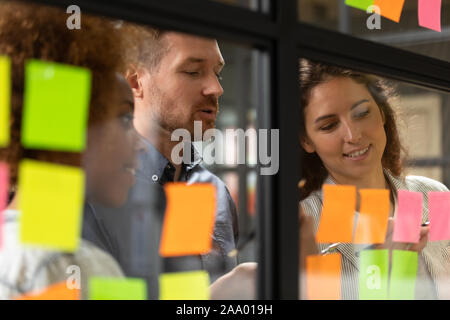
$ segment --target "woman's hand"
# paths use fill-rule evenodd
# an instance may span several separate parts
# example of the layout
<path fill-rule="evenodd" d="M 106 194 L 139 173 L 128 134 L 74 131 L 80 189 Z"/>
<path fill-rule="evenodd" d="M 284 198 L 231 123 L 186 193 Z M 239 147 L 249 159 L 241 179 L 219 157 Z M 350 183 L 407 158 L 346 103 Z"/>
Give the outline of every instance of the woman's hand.
<path fill-rule="evenodd" d="M 376 249 L 404 250 L 415 251 L 420 253 L 427 244 L 429 236 L 429 226 L 421 227 L 419 240 L 417 243 L 413 243 L 393 242 L 392 239 L 395 221 L 395 218 L 389 218 L 387 231 L 385 243 L 381 244 L 378 244 L 373 247 Z"/>

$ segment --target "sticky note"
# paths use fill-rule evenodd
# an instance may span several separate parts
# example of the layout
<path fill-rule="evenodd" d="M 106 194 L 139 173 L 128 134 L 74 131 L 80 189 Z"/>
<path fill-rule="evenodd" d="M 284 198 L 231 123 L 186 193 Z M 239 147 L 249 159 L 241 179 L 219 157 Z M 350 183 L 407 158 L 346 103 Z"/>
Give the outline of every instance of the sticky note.
<path fill-rule="evenodd" d="M 25 159 L 21 161 L 19 166 L 18 197 L 18 205 L 21 212 L 20 219 L 20 241 L 24 244 L 36 245 L 73 253 L 78 247 L 80 234 L 84 195 L 84 172 L 80 168 Z"/>
<path fill-rule="evenodd" d="M 29 60 L 25 67 L 25 79 L 24 106 L 22 124 L 22 144 L 27 148 L 65 151 L 80 152 L 84 150 L 86 142 L 86 132 L 89 107 L 91 74 L 88 69 L 79 67 L 36 60 Z"/>
<path fill-rule="evenodd" d="M 9 144 L 10 134 L 9 130 L 10 126 L 10 115 L 11 83 L 11 62 L 9 57 L 5 56 L 0 56 L 0 147 L 5 147 Z"/>
<path fill-rule="evenodd" d="M 393 241 L 398 242 L 403 242 L 418 243 L 420 236 L 420 232 L 422 217 L 422 208 L 423 194 L 419 192 L 414 192 L 403 190 L 398 190 L 398 207 L 395 219 L 393 235 Z"/>
<path fill-rule="evenodd" d="M 306 283 L 307 299 L 312 300 L 341 300 L 341 256 L 338 252 L 333 254 L 321 255 L 312 255 L 306 257 Z"/>
<path fill-rule="evenodd" d="M 429 192 L 428 194 L 430 230 L 429 233 L 429 241 L 450 240 L 450 192 Z"/>
<path fill-rule="evenodd" d="M 317 242 L 322 243 L 345 242 L 351 242 L 354 222 L 354 218 L 356 202 L 356 186 L 334 185 L 323 185 L 323 206 L 318 230 L 316 236 Z"/>
<path fill-rule="evenodd" d="M 426 28 L 441 32 L 441 0 L 419 0 L 418 5 L 418 15 L 419 25 Z"/>
<path fill-rule="evenodd" d="M 383 250 L 364 250 L 360 252 L 359 281 L 359 300 L 384 300 L 388 299 L 388 286 L 389 264 L 389 251 L 385 249 Z"/>
<path fill-rule="evenodd" d="M 80 300 L 80 290 L 75 288 L 72 289 L 67 286 L 66 281 L 65 281 L 55 284 L 41 290 L 25 294 L 15 298 L 14 300 Z"/>
<path fill-rule="evenodd" d="M 354 243 L 359 244 L 380 243 L 384 243 L 386 235 L 388 223 L 390 205 L 389 190 L 377 189 L 359 189 L 361 206 L 356 228 Z"/>
<path fill-rule="evenodd" d="M 89 300 L 147 300 L 147 284 L 145 280 L 137 278 L 125 278 L 91 277 L 89 280 Z"/>
<path fill-rule="evenodd" d="M 348 7 L 349 6 L 366 11 L 368 8 L 370 6 L 374 4 L 374 0 L 346 0 L 345 3 Z"/>
<path fill-rule="evenodd" d="M 402 12 L 405 0 L 374 0 L 374 5 L 378 6 L 380 9 L 380 14 L 384 17 L 394 21 L 398 23 L 400 21 L 400 17 Z"/>
<path fill-rule="evenodd" d="M 393 250 L 392 255 L 392 266 L 390 282 L 389 299 L 394 300 L 413 300 L 415 297 L 415 288 L 418 265 L 418 256 L 417 252 L 413 251 Z"/>
<path fill-rule="evenodd" d="M 159 282 L 160 291 L 159 300 L 208 300 L 210 297 L 209 287 L 210 283 L 209 278 L 209 274 L 205 271 L 190 271 L 188 272 L 183 272 L 165 273 L 160 275 Z"/>
<path fill-rule="evenodd" d="M 214 185 L 210 184 L 196 184 L 188 185 L 184 183 L 167 183 L 164 188 L 165 188 L 167 203 L 164 219 L 161 238 L 160 251 L 161 256 L 166 257 L 208 253 L 211 249 L 216 207 L 216 190 Z"/>

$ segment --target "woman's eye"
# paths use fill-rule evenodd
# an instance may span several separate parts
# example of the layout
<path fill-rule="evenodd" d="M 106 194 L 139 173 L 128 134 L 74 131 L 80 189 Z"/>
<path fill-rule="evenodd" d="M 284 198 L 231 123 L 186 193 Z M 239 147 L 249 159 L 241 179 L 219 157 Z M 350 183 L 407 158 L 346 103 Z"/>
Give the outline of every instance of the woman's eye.
<path fill-rule="evenodd" d="M 127 115 L 123 115 L 120 117 L 122 124 L 126 127 L 124 128 L 128 128 L 132 127 L 133 123 L 133 114 L 125 114 Z"/>
<path fill-rule="evenodd" d="M 216 74 L 216 78 L 217 77 L 219 81 L 222 81 L 223 78 L 222 77 L 220 74 Z"/>
<path fill-rule="evenodd" d="M 367 110 L 356 114 L 355 117 L 358 118 L 363 118 L 369 114 L 370 112 L 371 111 Z"/>
<path fill-rule="evenodd" d="M 334 122 L 332 123 L 331 123 L 321 127 L 320 128 L 321 131 L 328 131 L 332 129 L 336 126 L 336 123 Z"/>

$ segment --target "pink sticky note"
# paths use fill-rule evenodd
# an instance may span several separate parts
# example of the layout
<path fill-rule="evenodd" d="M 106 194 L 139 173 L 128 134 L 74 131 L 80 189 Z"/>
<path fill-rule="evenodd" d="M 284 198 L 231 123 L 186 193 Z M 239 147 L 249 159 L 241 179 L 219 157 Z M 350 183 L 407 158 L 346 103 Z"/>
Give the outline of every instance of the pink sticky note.
<path fill-rule="evenodd" d="M 401 242 L 418 243 L 420 236 L 420 231 L 422 219 L 422 208 L 423 194 L 419 192 L 414 192 L 403 190 L 398 190 L 398 208 L 395 220 L 393 236 L 393 242 Z"/>
<path fill-rule="evenodd" d="M 9 181 L 9 166 L 5 163 L 0 162 L 0 248 L 2 247 L 3 237 L 2 231 L 3 219 L 3 211 L 7 204 L 8 193 Z"/>
<path fill-rule="evenodd" d="M 441 0 L 419 0 L 418 5 L 418 15 L 419 25 L 426 28 L 441 32 Z"/>
<path fill-rule="evenodd" d="M 429 241 L 450 240 L 450 192 L 428 192 L 429 210 L 429 214 L 430 228 Z"/>

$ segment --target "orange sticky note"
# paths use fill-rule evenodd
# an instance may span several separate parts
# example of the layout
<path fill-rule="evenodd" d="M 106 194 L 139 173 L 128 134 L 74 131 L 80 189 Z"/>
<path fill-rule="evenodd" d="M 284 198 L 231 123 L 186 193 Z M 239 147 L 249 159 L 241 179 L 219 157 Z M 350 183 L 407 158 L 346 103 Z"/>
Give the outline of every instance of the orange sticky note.
<path fill-rule="evenodd" d="M 345 242 L 351 242 L 354 222 L 354 217 L 356 202 L 356 186 L 336 185 L 323 185 L 323 207 L 318 230 L 316 237 L 317 242 L 322 243 Z"/>
<path fill-rule="evenodd" d="M 359 189 L 361 206 L 356 229 L 354 243 L 358 244 L 379 243 L 384 243 L 386 235 L 388 222 L 390 205 L 389 196 L 389 190 L 377 189 Z"/>
<path fill-rule="evenodd" d="M 373 4 L 379 7 L 381 12 L 380 11 L 381 16 L 385 17 L 398 23 L 402 12 L 405 0 L 375 0 Z"/>
<path fill-rule="evenodd" d="M 80 300 L 80 289 L 69 289 L 65 281 L 59 283 L 52 285 L 42 290 L 25 294 L 14 299 L 16 300 Z"/>
<path fill-rule="evenodd" d="M 184 183 L 167 183 L 165 186 L 167 204 L 162 231 L 160 249 L 161 256 L 166 257 L 209 253 L 211 249 L 216 207 L 216 190 L 214 185 L 210 184 L 196 184 L 188 185 Z"/>
<path fill-rule="evenodd" d="M 321 255 L 312 255 L 306 257 L 306 281 L 307 299 L 312 300 L 341 300 L 341 256 L 338 252 L 333 254 Z"/>

